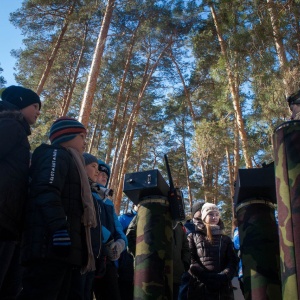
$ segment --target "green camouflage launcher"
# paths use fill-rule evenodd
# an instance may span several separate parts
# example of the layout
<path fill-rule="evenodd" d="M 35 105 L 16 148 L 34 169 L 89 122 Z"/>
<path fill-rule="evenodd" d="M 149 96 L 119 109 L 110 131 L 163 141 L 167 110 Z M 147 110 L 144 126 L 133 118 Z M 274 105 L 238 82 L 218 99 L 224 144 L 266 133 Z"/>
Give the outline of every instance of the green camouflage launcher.
<path fill-rule="evenodd" d="M 260 199 L 253 199 L 243 203 L 237 207 L 237 215 L 239 226 L 240 247 L 243 273 L 245 300 L 254 300 L 258 299 L 265 300 L 278 300 L 282 299 L 281 292 L 279 253 L 278 236 L 273 203 Z"/>
<path fill-rule="evenodd" d="M 171 215 L 170 214 L 169 203 L 166 197 L 158 196 L 148 197 L 141 199 L 137 219 L 136 255 L 135 260 L 134 285 L 134 300 L 171 300 L 173 292 L 173 273 L 172 250 L 172 242 L 173 236 Z"/>
<path fill-rule="evenodd" d="M 276 198 L 274 165 L 262 168 L 248 169 L 240 169 L 236 181 L 234 202 L 235 201 L 240 241 L 240 255 L 242 262 L 245 300 L 281 300 L 281 294 L 280 267 L 278 229 L 275 217 L 275 208 Z"/>
<path fill-rule="evenodd" d="M 300 299 L 300 210 L 300 121 L 290 121 L 282 124 L 274 130 L 274 153 L 275 167 L 276 189 L 278 208 L 278 219 L 280 243 L 280 252 L 281 274 L 283 300 L 296 299 Z"/>

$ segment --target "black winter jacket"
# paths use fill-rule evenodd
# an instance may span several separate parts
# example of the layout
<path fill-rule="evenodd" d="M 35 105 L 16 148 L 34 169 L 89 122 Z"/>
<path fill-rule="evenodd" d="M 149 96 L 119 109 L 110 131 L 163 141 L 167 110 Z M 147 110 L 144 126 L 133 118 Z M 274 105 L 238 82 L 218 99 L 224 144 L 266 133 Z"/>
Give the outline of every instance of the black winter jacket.
<path fill-rule="evenodd" d="M 30 135 L 30 127 L 19 111 L 5 110 L 2 102 L 0 109 L 0 138 L 1 142 L 0 153 L 0 240 L 12 240 L 16 241 L 20 239 L 22 230 L 24 206 L 28 198 L 29 165 L 30 161 L 30 146 L 28 140 L 28 135 Z"/>
<path fill-rule="evenodd" d="M 188 236 L 189 245 L 191 253 L 191 265 L 199 265 L 201 270 L 195 274 L 199 281 L 203 283 L 201 291 L 197 291 L 196 295 L 201 293 L 202 299 L 207 299 L 211 300 L 218 299 L 233 299 L 233 293 L 231 283 L 231 281 L 237 271 L 238 263 L 238 258 L 234 250 L 233 243 L 229 237 L 223 234 L 219 234 L 213 235 L 213 239 L 210 243 L 206 237 L 206 228 L 204 224 L 200 222 L 195 228 L 195 231 L 190 233 Z M 216 277 L 218 273 L 224 273 L 226 280 L 222 282 Z M 219 223 L 221 229 L 224 227 L 221 219 Z M 199 295 L 195 297 L 188 297 L 188 299 L 198 299 Z"/>
<path fill-rule="evenodd" d="M 63 147 L 59 146 L 42 144 L 33 153 L 30 173 L 32 180 L 30 186 L 30 197 L 27 209 L 22 247 L 22 261 L 24 264 L 41 259 L 53 259 L 60 260 L 73 265 L 81 266 L 85 264 L 86 260 L 86 254 L 84 230 L 81 220 L 83 213 L 83 207 L 81 197 L 81 183 L 78 171 L 74 161 L 70 153 Z M 59 256 L 54 253 L 52 245 L 53 237 L 53 233 L 61 229 L 67 229 L 69 233 L 71 241 L 71 246 L 70 253 L 66 256 Z"/>
<path fill-rule="evenodd" d="M 173 225 L 172 223 L 173 229 L 173 283 L 178 284 L 182 283 L 181 282 L 181 278 L 183 273 L 189 269 L 190 263 L 190 253 L 189 246 L 184 227 L 182 223 L 173 221 Z"/>

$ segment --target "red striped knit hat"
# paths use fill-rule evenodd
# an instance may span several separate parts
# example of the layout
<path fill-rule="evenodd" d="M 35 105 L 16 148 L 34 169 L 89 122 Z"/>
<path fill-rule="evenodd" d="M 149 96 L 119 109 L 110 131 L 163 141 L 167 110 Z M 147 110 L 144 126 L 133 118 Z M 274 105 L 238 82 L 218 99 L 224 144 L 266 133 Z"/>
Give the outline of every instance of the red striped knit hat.
<path fill-rule="evenodd" d="M 51 127 L 49 137 L 51 144 L 60 144 L 67 141 L 71 140 L 81 133 L 86 133 L 86 130 L 83 124 L 76 120 L 76 119 L 68 117 L 61 117 L 54 122 Z"/>

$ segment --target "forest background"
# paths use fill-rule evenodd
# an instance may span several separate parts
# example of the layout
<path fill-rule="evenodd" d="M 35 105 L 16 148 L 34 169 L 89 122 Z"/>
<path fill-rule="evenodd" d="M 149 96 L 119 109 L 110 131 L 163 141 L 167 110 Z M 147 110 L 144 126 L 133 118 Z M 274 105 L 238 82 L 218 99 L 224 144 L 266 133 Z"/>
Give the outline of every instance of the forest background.
<path fill-rule="evenodd" d="M 10 22 L 22 31 L 24 37 L 22 49 L 13 49 L 12 54 L 17 61 L 15 79 L 18 84 L 35 90 L 43 100 L 42 113 L 34 129 L 30 139 L 33 151 L 40 144 L 48 141 L 49 128 L 56 118 L 67 115 L 77 118 L 88 127 L 87 150 L 113 167 L 109 186 L 114 190 L 114 202 L 117 213 L 127 212 L 131 203 L 123 193 L 124 174 L 158 168 L 167 180 L 163 156 L 167 153 L 171 167 L 174 183 L 184 191 L 187 215 L 192 204 L 198 201 L 207 201 L 222 205 L 222 217 L 229 225 L 233 215 L 234 182 L 239 168 L 258 168 L 273 161 L 272 135 L 277 125 L 289 119 L 290 115 L 285 97 L 299 89 L 300 15 L 299 1 L 256 0 L 252 1 L 230 0 L 209 1 L 167 0 L 122 0 L 24 0 L 21 7 L 10 14 Z M 5 87 L 5 78 L 0 76 L 0 87 Z"/>

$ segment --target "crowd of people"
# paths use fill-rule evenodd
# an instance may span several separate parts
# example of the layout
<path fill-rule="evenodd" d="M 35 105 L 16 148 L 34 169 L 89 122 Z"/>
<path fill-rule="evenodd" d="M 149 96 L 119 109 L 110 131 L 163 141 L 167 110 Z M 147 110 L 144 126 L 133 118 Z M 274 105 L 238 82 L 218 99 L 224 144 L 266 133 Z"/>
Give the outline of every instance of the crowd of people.
<path fill-rule="evenodd" d="M 40 97 L 32 90 L 19 86 L 10 86 L 2 92 L 0 104 L 0 137 L 2 141 L 0 158 L 0 299 L 80 299 L 84 300 L 97 299 L 127 300 L 134 298 L 134 265 L 136 217 L 138 213 L 138 207 L 134 206 L 131 212 L 118 217 L 115 211 L 113 202 L 110 198 L 114 192 L 107 187 L 110 177 L 110 167 L 97 157 L 85 152 L 86 140 L 86 128 L 76 119 L 62 116 L 51 125 L 49 137 L 50 143 L 39 145 L 31 155 L 28 137 L 31 132 L 30 126 L 35 123 L 40 113 L 41 105 Z M 219 209 L 214 203 L 198 203 L 191 208 L 191 220 L 184 225 L 180 222 L 173 221 L 173 299 L 234 299 L 231 281 L 237 274 L 239 260 L 232 239 L 223 232 L 224 228 Z M 293 119 L 297 119 L 300 109 L 300 92 L 288 97 Z"/>

